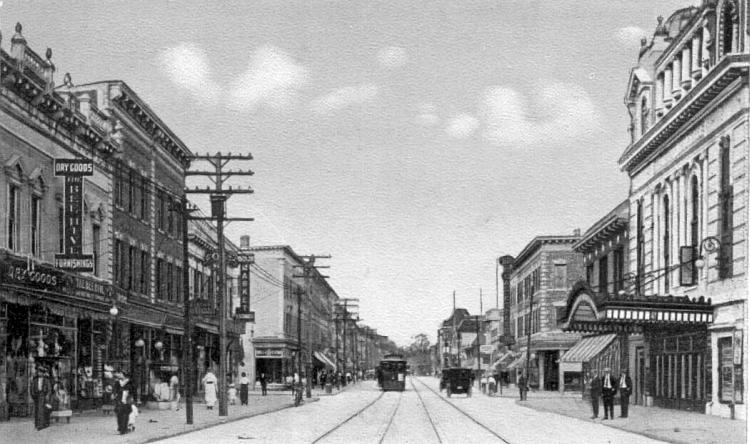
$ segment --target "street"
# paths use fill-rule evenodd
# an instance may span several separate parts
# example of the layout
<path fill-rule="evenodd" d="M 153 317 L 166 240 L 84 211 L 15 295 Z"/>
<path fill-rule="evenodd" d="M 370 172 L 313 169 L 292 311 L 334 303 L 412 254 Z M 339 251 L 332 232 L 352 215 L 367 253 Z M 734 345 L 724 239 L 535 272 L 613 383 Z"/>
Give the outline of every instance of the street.
<path fill-rule="evenodd" d="M 304 404 L 298 408 L 279 411 L 178 436 L 158 442 L 163 443 L 226 443 L 246 439 L 256 443 L 458 443 L 466 442 L 487 443 L 505 442 L 514 444 L 550 442 L 561 443 L 654 443 L 658 441 L 596 423 L 577 420 L 551 413 L 536 411 L 517 405 L 514 399 L 489 397 L 477 392 L 470 398 L 458 394 L 448 400 L 443 393 L 437 393 L 438 379 L 425 377 L 408 379 L 406 392 L 380 392 L 372 381 L 367 381 L 334 397 L 324 397 L 318 402 Z"/>

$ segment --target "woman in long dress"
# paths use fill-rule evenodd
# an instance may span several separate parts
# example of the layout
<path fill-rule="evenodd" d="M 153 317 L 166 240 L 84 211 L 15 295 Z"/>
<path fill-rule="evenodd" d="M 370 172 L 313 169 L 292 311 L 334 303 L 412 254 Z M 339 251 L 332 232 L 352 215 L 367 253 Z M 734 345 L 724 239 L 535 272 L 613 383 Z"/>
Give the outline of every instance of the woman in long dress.
<path fill-rule="evenodd" d="M 213 372 L 209 370 L 203 378 L 202 383 L 204 387 L 205 399 L 207 409 L 212 409 L 217 400 L 217 379 Z"/>

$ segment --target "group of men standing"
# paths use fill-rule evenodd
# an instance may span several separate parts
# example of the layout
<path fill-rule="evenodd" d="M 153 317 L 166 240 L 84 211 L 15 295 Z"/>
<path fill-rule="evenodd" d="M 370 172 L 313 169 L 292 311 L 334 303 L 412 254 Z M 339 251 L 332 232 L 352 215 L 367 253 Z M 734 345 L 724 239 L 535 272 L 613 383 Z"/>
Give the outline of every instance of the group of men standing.
<path fill-rule="evenodd" d="M 603 376 L 590 378 L 590 394 L 593 412 L 592 420 L 598 418 L 599 410 L 599 397 L 601 396 L 603 402 L 604 412 L 604 420 L 614 419 L 614 398 L 618 390 L 620 394 L 621 418 L 628 418 L 628 410 L 629 398 L 632 392 L 632 380 L 625 369 L 618 378 L 612 377 L 610 367 L 605 367 Z"/>

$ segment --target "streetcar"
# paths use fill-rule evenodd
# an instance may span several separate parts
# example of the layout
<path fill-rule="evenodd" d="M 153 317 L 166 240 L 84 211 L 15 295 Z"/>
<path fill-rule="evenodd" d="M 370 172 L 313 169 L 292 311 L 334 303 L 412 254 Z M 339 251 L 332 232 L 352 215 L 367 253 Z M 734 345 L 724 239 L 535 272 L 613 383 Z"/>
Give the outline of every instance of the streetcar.
<path fill-rule="evenodd" d="M 407 370 L 407 364 L 402 355 L 396 354 L 390 354 L 385 356 L 378 366 L 378 383 L 383 391 L 404 391 L 405 387 L 405 381 Z"/>

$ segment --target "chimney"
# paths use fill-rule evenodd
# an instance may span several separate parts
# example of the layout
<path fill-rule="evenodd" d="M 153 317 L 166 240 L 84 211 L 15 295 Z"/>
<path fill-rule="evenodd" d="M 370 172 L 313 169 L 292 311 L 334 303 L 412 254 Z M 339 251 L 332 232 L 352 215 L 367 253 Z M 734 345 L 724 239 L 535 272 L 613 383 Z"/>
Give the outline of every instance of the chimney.
<path fill-rule="evenodd" d="M 577 228 L 573 230 L 573 234 L 574 236 L 579 237 L 581 236 L 581 232 L 580 228 Z"/>
<path fill-rule="evenodd" d="M 250 249 L 250 236 L 248 235 L 244 235 L 240 237 L 240 249 L 241 249 L 245 250 Z"/>

